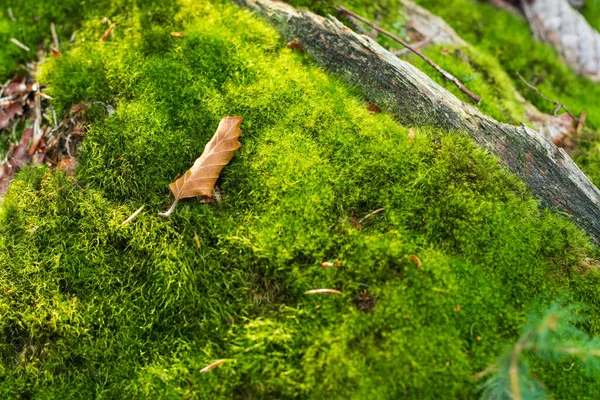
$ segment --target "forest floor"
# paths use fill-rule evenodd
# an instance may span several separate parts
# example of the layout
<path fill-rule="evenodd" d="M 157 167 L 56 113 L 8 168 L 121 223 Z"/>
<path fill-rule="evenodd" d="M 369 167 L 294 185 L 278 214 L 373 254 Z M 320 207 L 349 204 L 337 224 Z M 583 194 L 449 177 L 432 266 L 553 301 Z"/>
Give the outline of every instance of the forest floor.
<path fill-rule="evenodd" d="M 529 315 L 555 302 L 584 304 L 578 326 L 590 335 L 600 335 L 600 274 L 597 248 L 565 215 L 541 207 L 523 183 L 461 133 L 399 124 L 385 113 L 371 113 L 361 93 L 314 65 L 308 56 L 289 47 L 268 24 L 230 2 L 218 0 L 109 0 L 83 3 L 79 0 L 5 1 L 0 2 L 0 42 L 14 38 L 32 49 L 28 52 L 13 44 L 0 47 L 0 77 L 3 81 L 33 73 L 24 63 L 37 60 L 36 49 L 49 49 L 53 23 L 60 43 L 60 57 L 48 54 L 32 75 L 51 99 L 43 101 L 60 119 L 73 115 L 73 106 L 86 105 L 85 130 L 74 174 L 45 164 L 23 168 L 15 177 L 0 206 L 0 398 L 416 398 L 476 398 L 482 382 L 471 377 L 490 366 L 517 341 Z M 515 98 L 515 90 L 546 113 L 555 108 L 525 86 L 517 72 L 551 98 L 559 99 L 577 115 L 587 110 L 586 128 L 570 153 L 596 185 L 600 184 L 600 86 L 574 74 L 549 47 L 534 40 L 525 22 L 508 13 L 468 0 L 418 2 L 443 18 L 469 43 L 465 47 L 431 46 L 423 51 L 482 97 L 481 111 L 509 124 L 527 122 L 525 108 Z M 156 216 L 173 201 L 168 184 L 190 167 L 226 115 L 243 116 L 241 147 L 218 180 L 222 200 L 208 205 L 194 199 L 181 202 L 168 220 Z M 530 367 L 549 392 L 565 399 L 600 399 L 597 371 L 573 361 L 545 363 L 530 356 Z M 403 36 L 403 12 L 397 0 L 350 0 L 342 4 L 374 20 L 381 13 L 381 26 Z M 31 122 L 22 120 L 12 133 L 0 131 L 3 154 Z M 418 58 L 404 57 L 465 101 L 464 95 L 442 80 Z M 292 4 L 331 13 L 331 3 L 298 0 Z M 600 6 L 591 5 L 585 15 L 599 27 Z M 341 294 L 304 294 L 319 288 L 337 289 Z M 227 361 L 205 374 L 202 369 L 219 359 Z M 146 207 L 128 225 L 121 224 L 141 206 Z M 100 42 L 112 23 L 115 28 Z"/>

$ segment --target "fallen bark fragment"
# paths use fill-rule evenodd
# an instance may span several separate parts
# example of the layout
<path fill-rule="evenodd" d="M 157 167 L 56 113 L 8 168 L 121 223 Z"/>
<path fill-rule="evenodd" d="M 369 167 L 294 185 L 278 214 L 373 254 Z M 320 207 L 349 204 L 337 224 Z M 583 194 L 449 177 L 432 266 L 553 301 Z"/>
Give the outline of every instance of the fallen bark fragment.
<path fill-rule="evenodd" d="M 600 192 L 573 162 L 563 149 L 558 148 L 535 131 L 525 126 L 514 126 L 501 123 L 483 114 L 476 108 L 459 100 L 409 63 L 402 61 L 371 39 L 357 34 L 332 17 L 328 19 L 306 11 L 300 11 L 284 3 L 267 0 L 236 0 L 238 4 L 252 10 L 270 22 L 280 33 L 285 41 L 298 37 L 307 52 L 319 64 L 340 76 L 349 84 L 358 86 L 368 98 L 391 113 L 402 123 L 428 125 L 465 133 L 481 146 L 499 158 L 504 165 L 523 179 L 537 198 L 546 206 L 553 207 L 572 216 L 575 222 L 590 235 L 594 241 L 600 242 Z"/>

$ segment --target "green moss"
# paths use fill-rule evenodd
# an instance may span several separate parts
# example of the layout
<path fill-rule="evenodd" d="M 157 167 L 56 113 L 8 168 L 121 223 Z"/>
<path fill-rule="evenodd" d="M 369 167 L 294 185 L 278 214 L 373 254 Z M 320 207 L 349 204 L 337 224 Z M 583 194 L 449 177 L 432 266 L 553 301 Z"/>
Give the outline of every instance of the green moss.
<path fill-rule="evenodd" d="M 18 0 L 4 0 L 0 6 L 0 41 L 4 44 L 0 49 L 0 77 L 3 82 L 17 71 L 22 75 L 25 73 L 22 64 L 36 59 L 37 48 L 47 48 L 52 39 L 50 26 L 53 22 L 63 51 L 69 47 L 69 40 L 75 32 L 75 40 L 79 26 L 86 17 L 94 17 L 99 19 L 103 17 L 110 17 L 126 9 L 125 2 L 103 0 L 99 1 L 73 0 L 62 0 L 32 1 L 25 4 Z M 9 42 L 9 38 L 15 38 L 30 48 L 28 52 Z M 14 19 L 10 18 L 11 12 Z M 96 40 L 100 38 L 101 32 Z"/>
<path fill-rule="evenodd" d="M 502 122 L 517 124 L 527 122 L 524 105 L 516 100 L 515 94 L 516 89 L 512 81 L 495 58 L 479 51 L 470 44 L 461 48 L 454 48 L 447 46 L 433 46 L 424 50 L 425 54 L 436 60 L 436 64 L 456 77 L 472 91 L 478 95 L 482 100 L 477 106 L 482 112 Z M 436 71 L 416 55 L 411 55 L 408 60 L 430 76 L 434 80 L 466 103 L 473 104 L 472 100 L 452 83 L 446 80 Z"/>
<path fill-rule="evenodd" d="M 593 28 L 600 30 L 600 3 L 596 0 L 586 1 L 585 5 L 581 11 L 584 16 Z"/>
<path fill-rule="evenodd" d="M 600 108 L 596 100 L 600 95 L 600 87 L 587 79 L 576 75 L 561 59 L 551 47 L 536 40 L 531 33 L 527 23 L 511 14 L 480 1 L 464 0 L 439 1 L 435 0 L 417 0 L 419 4 L 441 17 L 470 45 L 457 53 L 451 49 L 445 54 L 440 53 L 440 47 L 426 50 L 433 60 L 459 78 L 473 91 L 483 98 L 479 107 L 483 112 L 499 120 L 511 123 L 524 122 L 523 106 L 516 99 L 513 93 L 515 89 L 529 101 L 546 113 L 551 114 L 556 106 L 531 91 L 518 77 L 518 72 L 548 97 L 561 102 L 577 115 L 586 110 L 589 131 L 583 138 L 573 155 L 574 159 L 595 184 L 600 183 L 600 148 L 598 144 L 598 129 L 600 125 Z M 375 3 L 362 0 L 329 0 L 325 2 L 299 0 L 292 3 L 302 6 L 308 6 L 324 14 L 336 14 L 335 6 L 343 5 L 373 20 L 378 16 L 383 16 L 380 26 L 400 36 L 404 36 L 403 24 L 405 20 L 399 0 L 390 0 Z M 408 60 L 463 100 L 469 102 L 467 97 L 440 77 L 438 73 L 415 56 Z M 593 26 L 598 26 L 598 2 L 588 1 L 582 12 Z M 397 44 L 380 35 L 377 41 L 389 48 L 398 48 Z"/>
<path fill-rule="evenodd" d="M 600 334 L 599 272 L 580 272 L 596 253 L 582 233 L 560 215 L 539 209 L 523 184 L 460 134 L 416 128 L 415 140 L 408 139 L 409 127 L 400 126 L 385 114 L 370 115 L 356 93 L 288 49 L 271 28 L 228 3 L 190 0 L 168 9 L 157 3 L 133 5 L 126 15 L 115 15 L 119 28 L 105 44 L 87 39 L 44 65 L 41 78 L 62 111 L 83 100 L 102 100 L 116 106 L 113 116 L 94 116 L 84 147 L 76 179 L 30 167 L 18 175 L 0 210 L 0 392 L 6 397 L 230 398 L 234 397 L 305 398 L 472 398 L 478 385 L 469 377 L 491 364 L 506 345 L 518 338 L 518 330 L 534 301 L 559 297 L 586 302 L 591 316 L 584 327 L 591 334 Z M 160 220 L 155 214 L 173 200 L 167 184 L 192 164 L 224 115 L 243 115 L 242 147 L 218 179 L 224 201 L 209 206 L 192 199 L 181 203 L 170 220 Z M 553 366 L 536 371 L 562 398 L 598 397 L 596 378 L 577 365 L 567 374 Z M 96 19 L 82 21 L 81 38 L 94 38 L 101 26 Z M 338 288 L 343 295 L 304 295 L 306 289 Z M 360 230 L 351 222 L 382 206 L 386 210 L 369 218 Z M 199 371 L 218 358 L 232 360 L 207 374 Z M 147 207 L 129 226 L 120 223 L 143 203 Z M 503 105 L 492 111 L 513 119 L 520 112 Z M 495 65 L 489 59 L 472 56 L 473 65 Z M 321 261 L 338 259 L 341 265 L 324 270 Z M 500 93 L 509 90 L 502 76 L 495 76 Z M 424 262 L 419 269 L 409 256 L 416 255 Z M 171 30 L 183 31 L 185 38 L 170 37 Z"/>

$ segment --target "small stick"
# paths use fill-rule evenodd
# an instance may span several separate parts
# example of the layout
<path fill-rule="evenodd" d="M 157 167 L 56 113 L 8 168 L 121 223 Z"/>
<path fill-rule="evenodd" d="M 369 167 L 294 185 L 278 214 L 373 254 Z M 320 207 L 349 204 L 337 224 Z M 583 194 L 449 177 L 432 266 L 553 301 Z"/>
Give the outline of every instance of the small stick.
<path fill-rule="evenodd" d="M 24 50 L 28 52 L 30 51 L 30 48 L 18 40 L 14 38 L 10 38 L 10 40 L 11 42 L 19 47 Z"/>
<path fill-rule="evenodd" d="M 35 94 L 35 95 L 47 100 L 52 100 L 54 99 L 50 96 L 40 91 L 36 91 Z"/>
<path fill-rule="evenodd" d="M 577 135 L 580 135 L 582 130 L 584 126 L 587 115 L 587 111 L 584 110 L 581 115 L 578 122 L 576 130 Z"/>
<path fill-rule="evenodd" d="M 366 220 L 374 215 L 379 213 L 385 210 L 385 208 L 380 208 L 368 214 L 359 220 L 358 223 L 361 224 Z"/>
<path fill-rule="evenodd" d="M 34 96 L 34 116 L 33 137 L 30 149 L 29 150 L 29 155 L 32 156 L 34 155 L 37 149 L 39 143 L 43 136 L 44 131 L 41 127 L 42 118 L 41 113 L 41 101 L 39 96 Z"/>
<path fill-rule="evenodd" d="M 232 361 L 230 360 L 224 359 L 220 359 L 210 364 L 199 371 L 200 373 L 204 373 L 209 371 L 213 369 L 218 366 L 219 366 L 228 361 Z"/>
<path fill-rule="evenodd" d="M 11 81 L 10 79 L 8 80 L 7 80 L 5 84 L 1 86 L 0 93 L 0 101 L 4 100 L 2 98 L 2 97 L 6 88 L 7 88 Z"/>
<path fill-rule="evenodd" d="M 145 206 L 146 205 L 143 205 L 140 207 L 124 221 L 123 221 L 122 225 L 126 225 L 130 223 L 137 215 L 141 213 Z"/>
<path fill-rule="evenodd" d="M 50 29 L 51 27 L 51 32 L 55 49 L 57 51 L 61 50 L 59 48 L 59 40 L 56 32 L 55 25 L 54 23 L 51 23 Z"/>
<path fill-rule="evenodd" d="M 338 7 L 338 11 L 355 18 L 368 25 L 374 29 L 396 41 L 420 57 L 442 75 L 446 79 L 454 83 L 458 88 L 475 102 L 478 104 L 481 102 L 481 98 L 476 95 L 464 86 L 458 79 L 448 72 L 444 70 L 417 49 L 413 48 L 406 42 L 395 35 L 385 30 L 377 25 L 347 9 L 342 6 Z"/>
<path fill-rule="evenodd" d="M 7 10 L 9 18 L 11 19 L 14 24 L 15 22 L 16 24 L 17 20 L 15 17 L 11 8 L 7 8 L 9 9 Z"/>
<path fill-rule="evenodd" d="M 554 104 L 556 108 L 553 113 L 556 117 L 558 112 L 561 108 L 564 109 L 567 114 L 573 118 L 573 120 L 578 122 L 581 120 L 572 114 L 566 107 L 563 103 L 555 101 L 549 98 L 539 91 L 539 89 L 532 84 L 525 80 L 523 76 L 517 71 L 517 76 L 522 80 L 524 84 L 541 97 L 545 100 Z"/>
<path fill-rule="evenodd" d="M 101 42 L 104 42 L 108 37 L 111 33 L 114 28 L 115 28 L 115 24 L 113 23 L 112 23 L 107 30 L 102 36 L 100 39 Z"/>
<path fill-rule="evenodd" d="M 362 34 L 372 38 L 372 39 L 376 39 L 377 35 L 378 35 L 377 30 L 374 29 L 370 31 L 366 30 L 363 26 L 358 23 L 357 19 L 349 15 L 348 14 L 348 19 L 350 22 L 358 32 Z M 381 18 L 381 14 L 378 14 L 375 21 L 375 24 L 379 24 Z"/>
<path fill-rule="evenodd" d="M 309 290 L 304 293 L 307 294 L 322 294 L 320 293 L 332 294 L 341 295 L 341 292 L 337 290 L 333 289 L 312 289 L 314 290 Z"/>
<path fill-rule="evenodd" d="M 65 141 L 65 148 L 69 157 L 69 158 L 73 158 L 72 153 L 71 155 L 70 147 L 71 133 L 69 133 L 66 138 Z"/>
<path fill-rule="evenodd" d="M 477 380 L 491 373 L 493 373 L 497 372 L 498 368 L 496 364 L 492 364 L 483 370 L 471 376 L 471 379 L 476 380 Z"/>
<path fill-rule="evenodd" d="M 413 49 L 419 49 L 423 47 L 432 41 L 432 38 L 427 38 L 423 40 L 412 45 Z M 399 57 L 400 56 L 404 55 L 410 52 L 411 50 L 404 48 L 404 49 L 392 51 L 392 55 L 393 54 Z"/>

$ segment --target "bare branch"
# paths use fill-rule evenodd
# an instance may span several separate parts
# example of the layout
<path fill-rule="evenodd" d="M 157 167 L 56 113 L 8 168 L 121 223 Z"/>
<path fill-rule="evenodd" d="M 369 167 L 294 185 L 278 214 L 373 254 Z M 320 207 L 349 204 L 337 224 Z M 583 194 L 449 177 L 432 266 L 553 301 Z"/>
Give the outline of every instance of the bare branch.
<path fill-rule="evenodd" d="M 518 77 L 522 80 L 524 84 L 541 97 L 547 101 L 555 105 L 555 109 L 553 113 L 555 117 L 562 107 L 566 113 L 579 123 L 580 119 L 571 113 L 563 103 L 555 101 L 549 98 L 545 95 L 539 91 L 539 89 L 532 84 L 525 80 L 523 76 L 518 72 L 517 73 Z"/>

